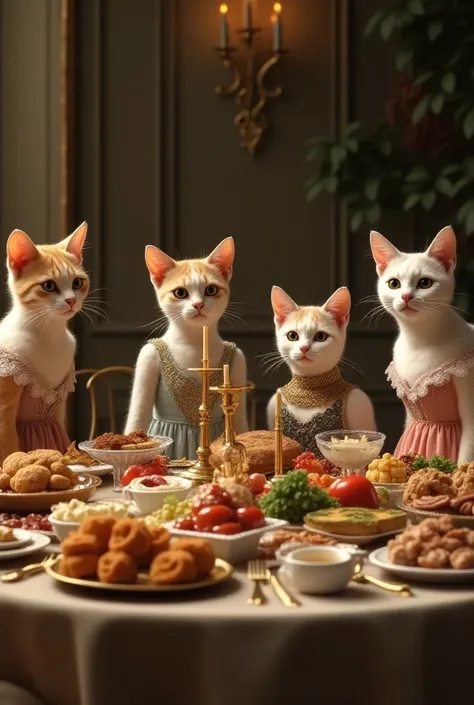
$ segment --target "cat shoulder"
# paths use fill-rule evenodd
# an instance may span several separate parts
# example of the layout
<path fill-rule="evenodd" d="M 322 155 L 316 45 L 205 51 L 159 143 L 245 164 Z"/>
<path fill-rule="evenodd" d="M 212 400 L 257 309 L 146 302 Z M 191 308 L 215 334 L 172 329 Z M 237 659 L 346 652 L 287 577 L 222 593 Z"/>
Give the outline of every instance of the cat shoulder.
<path fill-rule="evenodd" d="M 372 403 L 368 395 L 359 388 L 355 388 L 349 393 L 346 404 L 346 417 L 348 428 L 354 430 L 358 429 L 371 431 L 376 429 L 375 415 Z"/>
<path fill-rule="evenodd" d="M 135 373 L 143 372 L 154 373 L 152 372 L 158 373 L 160 368 L 159 354 L 155 346 L 149 342 L 142 347 L 138 355 L 135 365 Z"/>

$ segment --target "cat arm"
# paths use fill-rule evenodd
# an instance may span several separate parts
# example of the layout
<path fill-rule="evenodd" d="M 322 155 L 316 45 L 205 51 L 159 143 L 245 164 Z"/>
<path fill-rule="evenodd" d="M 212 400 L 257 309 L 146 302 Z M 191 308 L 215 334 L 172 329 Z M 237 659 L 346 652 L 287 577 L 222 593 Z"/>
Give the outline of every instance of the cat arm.
<path fill-rule="evenodd" d="M 274 394 L 269 401 L 267 405 L 266 413 L 267 419 L 267 426 L 269 430 L 274 430 L 275 420 L 274 415 L 275 417 L 276 394 Z"/>
<path fill-rule="evenodd" d="M 15 383 L 14 376 L 9 377 L 0 377 L 0 465 L 4 461 L 7 456 L 14 452 L 19 450 L 19 441 L 16 428 L 16 420 L 21 396 L 24 388 Z"/>
<path fill-rule="evenodd" d="M 235 353 L 234 359 L 231 371 L 231 383 L 237 386 L 243 386 L 247 384 L 247 368 L 245 356 L 240 349 L 237 349 Z M 241 394 L 240 402 L 235 414 L 235 425 L 237 434 L 248 432 L 248 426 L 246 400 L 246 393 Z"/>
<path fill-rule="evenodd" d="M 346 404 L 346 418 L 349 430 L 364 430 L 373 431 L 377 430 L 374 411 L 372 403 L 370 399 L 362 390 L 357 388 L 352 390 L 348 396 Z"/>
<path fill-rule="evenodd" d="M 155 347 L 151 344 L 146 344 L 141 350 L 136 361 L 134 378 L 128 415 L 125 428 L 125 434 L 142 429 L 146 431 L 150 426 L 160 372 L 159 363 L 159 357 Z"/>
<path fill-rule="evenodd" d="M 58 404 L 58 405 L 54 411 L 54 417 L 63 427 L 65 426 L 66 416 L 66 402 L 65 400 Z"/>
<path fill-rule="evenodd" d="M 461 378 L 453 377 L 453 380 L 457 395 L 458 403 L 458 409 L 462 425 L 462 432 L 457 461 L 459 465 L 466 462 L 471 462 L 474 458 L 474 396 L 472 392 L 474 385 L 474 371 L 472 368 L 467 376 Z"/>

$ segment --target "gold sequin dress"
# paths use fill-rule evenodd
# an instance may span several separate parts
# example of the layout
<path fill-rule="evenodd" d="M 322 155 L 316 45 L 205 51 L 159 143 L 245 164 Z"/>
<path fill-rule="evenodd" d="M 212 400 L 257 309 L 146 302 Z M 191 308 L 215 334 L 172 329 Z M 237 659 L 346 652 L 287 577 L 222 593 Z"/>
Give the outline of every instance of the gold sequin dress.
<path fill-rule="evenodd" d="M 160 360 L 160 374 L 156 394 L 152 421 L 148 431 L 149 435 L 159 435 L 171 437 L 175 440 L 168 454 L 173 459 L 187 458 L 192 459 L 196 458 L 196 451 L 199 445 L 199 408 L 202 396 L 202 385 L 177 366 L 167 344 L 161 338 L 150 341 L 155 347 Z M 210 432 L 211 442 L 224 433 L 224 419 L 218 394 L 210 392 Z M 234 343 L 224 342 L 224 352 L 217 367 L 221 368 L 227 363 L 232 369 L 236 348 Z M 222 370 L 210 375 L 210 386 L 217 386 L 223 383 Z"/>

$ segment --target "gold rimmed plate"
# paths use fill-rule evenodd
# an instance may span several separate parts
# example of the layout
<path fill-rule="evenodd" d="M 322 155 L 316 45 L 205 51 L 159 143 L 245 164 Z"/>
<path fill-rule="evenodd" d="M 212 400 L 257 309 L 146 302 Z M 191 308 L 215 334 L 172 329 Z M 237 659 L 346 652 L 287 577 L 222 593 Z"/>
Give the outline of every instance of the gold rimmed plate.
<path fill-rule="evenodd" d="M 219 584 L 230 578 L 233 572 L 233 567 L 228 563 L 220 559 L 216 559 L 214 568 L 208 576 L 202 580 L 196 582 L 168 585 L 155 585 L 150 582 L 148 574 L 144 572 L 140 572 L 136 583 L 130 584 L 116 584 L 102 583 L 97 580 L 89 579 L 78 579 L 65 576 L 59 572 L 59 563 L 61 555 L 55 561 L 45 565 L 45 570 L 48 575 L 59 582 L 80 587 L 101 590 L 121 592 L 160 593 L 183 592 L 206 588 Z"/>
<path fill-rule="evenodd" d="M 100 478 L 91 476 L 87 473 L 78 475 L 78 483 L 71 489 L 59 491 L 52 491 L 46 490 L 42 492 L 30 493 L 17 493 L 10 491 L 0 491 L 0 511 L 13 512 L 38 512 L 48 510 L 55 504 L 62 502 L 67 502 L 72 499 L 77 499 L 86 501 L 94 494 L 96 490 L 103 482 Z"/>

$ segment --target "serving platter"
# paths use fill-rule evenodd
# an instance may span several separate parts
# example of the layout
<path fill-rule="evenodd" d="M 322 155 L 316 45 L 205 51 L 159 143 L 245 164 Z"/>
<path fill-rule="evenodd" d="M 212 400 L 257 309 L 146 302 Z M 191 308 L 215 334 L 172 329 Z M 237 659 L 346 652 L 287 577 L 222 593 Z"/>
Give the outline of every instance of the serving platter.
<path fill-rule="evenodd" d="M 4 560 L 5 561 L 10 560 L 28 555 L 40 550 L 43 549 L 50 544 L 51 540 L 50 538 L 42 533 L 38 532 L 23 530 L 15 530 L 15 533 L 18 533 L 22 535 L 27 535 L 28 543 L 20 547 L 0 551 L 0 561 Z"/>
<path fill-rule="evenodd" d="M 446 584 L 467 583 L 474 582 L 474 569 L 463 570 L 457 569 L 435 569 L 398 565 L 391 562 L 388 557 L 388 548 L 384 547 L 376 550 L 369 554 L 369 562 L 373 565 L 402 579 L 407 582 L 416 582 Z"/>
<path fill-rule="evenodd" d="M 62 502 L 67 502 L 73 499 L 77 499 L 87 501 L 94 494 L 96 490 L 103 482 L 100 478 L 91 476 L 88 472 L 77 476 L 79 481 L 72 489 L 57 491 L 46 491 L 34 493 L 17 493 L 10 491 L 0 491 L 0 511 L 11 512 L 36 512 L 48 510 L 55 504 Z"/>
<path fill-rule="evenodd" d="M 474 530 L 474 516 L 467 516 L 448 513 L 442 513 L 433 511 L 419 510 L 415 509 L 412 507 L 403 503 L 399 503 L 398 508 L 406 513 L 408 517 L 413 524 L 417 524 L 424 520 L 429 518 L 440 519 L 444 517 L 449 517 L 452 521 L 454 527 L 459 528 L 468 528 Z"/>
<path fill-rule="evenodd" d="M 399 529 L 389 532 L 360 536 L 340 535 L 322 531 L 323 530 L 315 529 L 307 524 L 303 524 L 304 529 L 316 534 L 326 536 L 335 540 L 339 543 L 343 543 L 361 546 L 386 538 L 393 536 L 402 532 L 404 529 Z"/>
<path fill-rule="evenodd" d="M 78 464 L 71 464 L 67 466 L 76 474 L 82 474 L 86 473 L 92 476 L 101 477 L 109 474 L 113 472 L 113 466 L 109 464 L 100 464 L 89 466 Z"/>
<path fill-rule="evenodd" d="M 214 586 L 228 579 L 233 574 L 233 567 L 228 563 L 220 559 L 216 559 L 214 568 L 208 576 L 202 580 L 191 583 L 187 583 L 168 585 L 155 585 L 150 583 L 148 574 L 143 572 L 139 573 L 137 582 L 132 584 L 120 584 L 102 583 L 97 580 L 89 579 L 81 579 L 73 578 L 62 575 L 59 571 L 59 563 L 61 556 L 58 556 L 55 561 L 45 564 L 45 571 L 52 578 L 58 582 L 79 587 L 105 591 L 122 592 L 155 593 L 162 593 L 185 592 L 201 589 Z"/>

